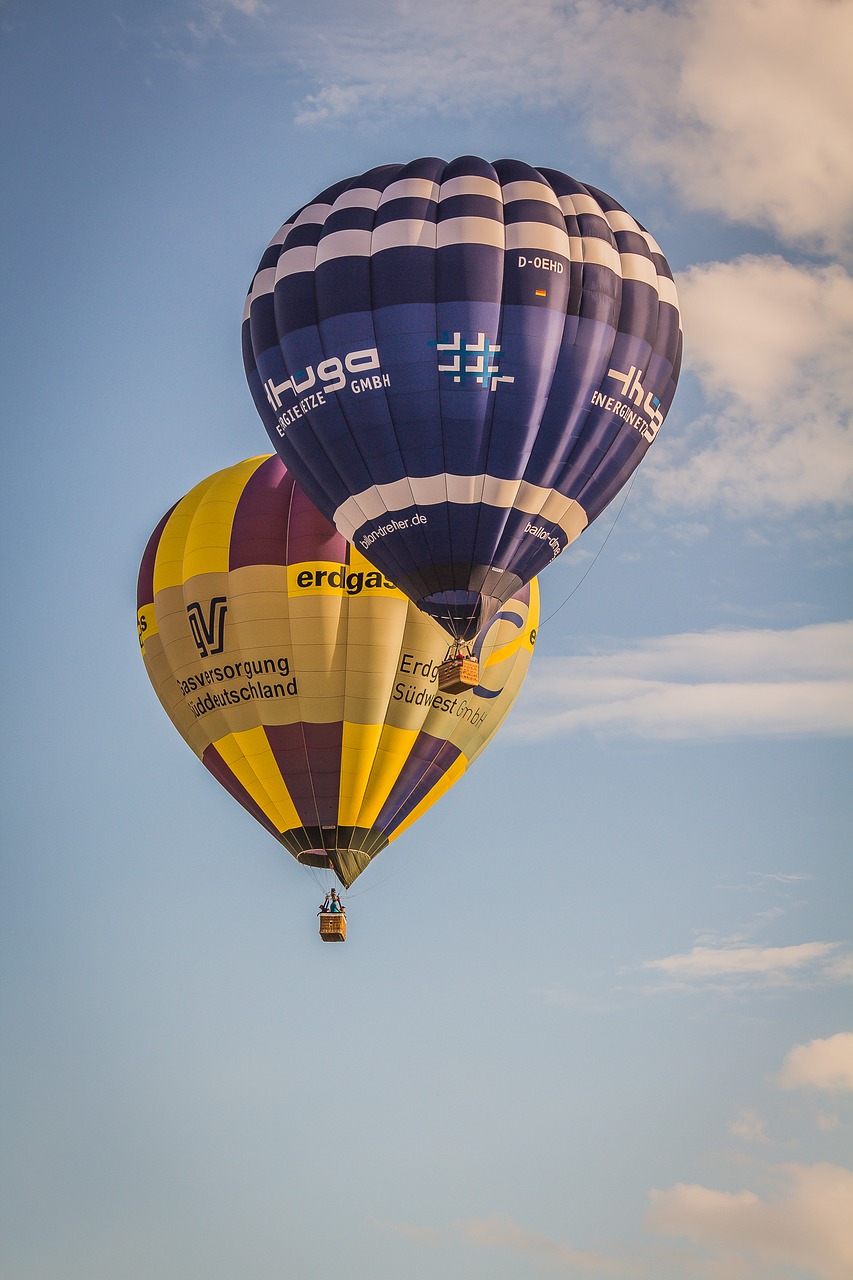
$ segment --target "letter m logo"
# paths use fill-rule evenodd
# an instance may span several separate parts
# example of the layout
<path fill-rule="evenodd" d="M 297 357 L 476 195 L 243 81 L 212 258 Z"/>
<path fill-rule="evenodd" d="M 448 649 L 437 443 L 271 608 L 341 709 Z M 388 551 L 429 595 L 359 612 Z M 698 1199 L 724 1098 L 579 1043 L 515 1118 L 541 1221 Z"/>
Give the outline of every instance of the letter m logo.
<path fill-rule="evenodd" d="M 187 605 L 189 624 L 200 656 L 204 658 L 222 652 L 224 645 L 224 629 L 227 606 L 226 597 L 215 597 L 210 602 L 206 617 L 199 601 Z"/>

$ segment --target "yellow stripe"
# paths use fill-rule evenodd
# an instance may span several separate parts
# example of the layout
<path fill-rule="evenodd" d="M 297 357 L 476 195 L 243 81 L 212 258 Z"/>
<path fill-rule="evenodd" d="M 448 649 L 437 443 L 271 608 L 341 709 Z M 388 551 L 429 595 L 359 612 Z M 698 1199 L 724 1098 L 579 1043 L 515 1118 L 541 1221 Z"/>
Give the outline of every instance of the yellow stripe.
<path fill-rule="evenodd" d="M 534 577 L 529 584 L 530 597 L 527 620 L 527 626 L 524 633 L 524 646 L 532 654 L 535 642 L 535 634 L 538 628 L 540 619 L 540 590 L 538 582 L 538 577 Z"/>
<path fill-rule="evenodd" d="M 249 479 L 269 455 L 262 455 L 244 461 L 217 474 L 198 502 L 187 536 L 184 550 L 183 581 L 204 573 L 228 572 L 232 525 L 237 504 Z"/>
<path fill-rule="evenodd" d="M 184 581 L 183 564 L 187 536 L 196 510 L 209 486 L 217 479 L 216 475 L 203 480 L 178 503 L 164 527 L 157 550 L 153 578 L 154 596 L 163 589 L 182 586 Z"/>
<path fill-rule="evenodd" d="M 397 728 L 386 724 L 382 728 L 373 764 L 356 825 L 367 827 L 373 826 L 397 779 L 409 755 L 419 731 Z"/>
<path fill-rule="evenodd" d="M 464 754 L 460 754 L 448 770 L 408 816 L 389 836 L 389 843 L 405 831 L 451 787 L 464 773 L 468 766 L 468 760 Z"/>
<path fill-rule="evenodd" d="M 258 806 L 281 832 L 303 825 L 283 780 L 263 727 L 229 734 L 212 744 Z"/>
<path fill-rule="evenodd" d="M 141 651 L 144 657 L 146 641 L 151 639 L 159 630 L 157 619 L 153 603 L 141 607 L 138 611 L 138 634 Z"/>
<path fill-rule="evenodd" d="M 360 826 L 360 811 L 368 785 L 382 733 L 382 724 L 354 724 L 345 721 L 343 725 L 339 803 L 339 824 L 345 826 Z"/>

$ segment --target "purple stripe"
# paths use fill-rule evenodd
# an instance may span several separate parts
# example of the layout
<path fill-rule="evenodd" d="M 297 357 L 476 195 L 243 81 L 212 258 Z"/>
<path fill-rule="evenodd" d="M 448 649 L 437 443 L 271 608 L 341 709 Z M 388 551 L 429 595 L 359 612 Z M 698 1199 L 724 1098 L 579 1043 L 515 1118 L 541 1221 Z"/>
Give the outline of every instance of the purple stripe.
<path fill-rule="evenodd" d="M 154 602 L 153 578 L 156 556 L 163 531 L 167 522 L 175 508 L 177 502 L 161 519 L 151 536 L 145 548 L 140 566 L 137 585 L 137 610 Z"/>
<path fill-rule="evenodd" d="M 213 744 L 206 748 L 202 757 L 202 762 L 212 775 L 246 811 L 269 832 L 279 840 L 280 836 L 278 828 L 257 804 L 245 788 L 239 781 L 225 762 Z"/>
<path fill-rule="evenodd" d="M 349 544 L 319 512 L 295 482 L 278 457 L 274 456 L 261 464 L 249 479 L 236 505 L 230 544 L 229 566 L 230 570 L 257 565 L 284 565 L 319 560 L 347 563 Z"/>
<path fill-rule="evenodd" d="M 265 732 L 281 775 L 302 823 L 306 826 L 337 827 L 343 728 L 342 721 L 330 724 L 303 723 L 283 726 L 265 726 Z"/>
<path fill-rule="evenodd" d="M 440 780 L 461 754 L 459 747 L 421 731 L 418 736 L 410 753 L 374 825 L 374 829 L 388 836 L 401 824 Z"/>

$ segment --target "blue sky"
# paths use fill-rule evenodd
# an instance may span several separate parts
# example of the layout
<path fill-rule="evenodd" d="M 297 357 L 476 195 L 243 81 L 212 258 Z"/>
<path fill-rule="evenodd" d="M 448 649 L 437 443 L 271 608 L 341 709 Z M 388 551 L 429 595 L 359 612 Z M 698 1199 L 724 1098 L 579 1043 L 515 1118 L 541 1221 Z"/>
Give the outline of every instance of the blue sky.
<path fill-rule="evenodd" d="M 841 1280 L 853 1271 L 853 976 L 850 749 L 853 714 L 851 551 L 853 8 L 848 0 L 706 0 L 636 4 L 548 0 L 290 5 L 269 0 L 41 3 L 1 3 L 3 115 L 3 473 L 5 735 L 3 875 L 0 1280 L 318 1280 L 340 1264 L 354 1280 L 543 1276 L 665 1280 Z M 350 900 L 347 947 L 323 948 L 315 934 L 315 883 L 213 783 L 167 722 L 146 678 L 135 638 L 135 579 L 142 548 L 161 513 L 206 474 L 268 448 L 243 378 L 239 337 L 243 298 L 264 245 L 283 219 L 330 182 L 384 162 L 469 153 L 557 167 L 609 192 L 654 232 L 675 271 L 685 317 L 685 373 L 668 421 L 630 489 L 542 579 L 544 623 L 528 683 L 504 731 L 459 786 L 360 879 Z"/>

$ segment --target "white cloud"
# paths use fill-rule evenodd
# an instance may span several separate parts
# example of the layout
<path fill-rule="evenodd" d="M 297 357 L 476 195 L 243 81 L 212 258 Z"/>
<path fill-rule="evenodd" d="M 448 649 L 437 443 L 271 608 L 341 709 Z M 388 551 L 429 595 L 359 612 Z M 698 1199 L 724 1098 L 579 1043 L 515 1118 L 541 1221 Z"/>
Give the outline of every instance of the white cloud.
<path fill-rule="evenodd" d="M 822 1280 L 848 1280 L 853 1271 L 853 1171 L 826 1163 L 810 1166 L 791 1164 L 777 1169 L 778 1184 L 773 1195 L 764 1200 L 752 1190 L 730 1193 L 695 1185 L 678 1184 L 666 1190 L 652 1190 L 646 1224 L 652 1230 L 669 1237 L 685 1238 L 704 1251 L 712 1250 L 712 1275 L 739 1274 L 745 1280 L 758 1274 L 752 1266 L 766 1264 L 785 1269 L 772 1273 L 780 1277 L 797 1267 Z"/>
<path fill-rule="evenodd" d="M 841 944 L 830 942 L 809 942 L 785 946 L 733 945 L 723 946 L 696 946 L 689 951 L 643 962 L 643 968 L 663 976 L 666 989 L 689 990 L 693 989 L 738 990 L 814 985 L 821 983 L 844 981 L 832 966 L 842 949 Z"/>
<path fill-rule="evenodd" d="M 648 92 L 635 103 L 638 135 L 631 140 L 645 164 L 651 164 L 673 181 L 690 204 L 737 220 L 771 227 L 784 238 L 831 251 L 849 243 L 853 188 L 853 168 L 848 164 L 853 130 L 853 82 L 849 74 L 849 51 L 853 30 L 851 5 L 830 0 L 704 0 L 678 6 L 647 35 L 667 38 L 648 49 L 642 35 L 646 8 L 637 13 L 634 32 L 637 54 L 651 61 Z"/>
<path fill-rule="evenodd" d="M 809 1086 L 835 1092 L 853 1092 L 853 1033 L 837 1033 L 827 1039 L 815 1039 L 807 1044 L 797 1045 L 786 1056 L 779 1078 L 780 1087 L 787 1089 Z"/>
<path fill-rule="evenodd" d="M 824 267 L 794 266 L 779 257 L 746 255 L 731 262 L 697 265 L 677 278 L 686 336 L 686 366 L 698 376 L 710 410 L 689 426 L 681 439 L 663 437 L 644 466 L 659 500 L 669 509 L 706 510 L 714 506 L 742 516 L 771 511 L 792 513 L 807 506 L 849 503 L 853 498 L 853 279 L 839 265 Z"/>
<path fill-rule="evenodd" d="M 771 226 L 783 237 L 825 250 L 847 242 L 853 199 L 853 168 L 849 163 L 853 115 L 853 87 L 847 56 L 853 27 L 850 4 L 836 0 L 679 0 L 632 5 L 603 0 L 468 0 L 461 28 L 456 0 L 435 0 L 428 6 L 376 0 L 348 8 L 323 3 L 297 18 L 286 0 L 236 0 L 217 6 L 207 1 L 195 26 L 222 31 L 227 16 L 246 42 L 245 19 L 252 17 L 265 54 L 308 74 L 317 86 L 303 100 L 296 116 L 301 123 L 346 123 L 351 116 L 415 114 L 475 115 L 499 109 L 563 112 L 640 177 L 671 181 L 689 204 L 736 220 Z"/>
<path fill-rule="evenodd" d="M 583 656 L 543 659 L 533 665 L 507 732 L 517 737 L 536 739 L 585 731 L 665 739 L 717 739 L 755 735 L 849 735 L 853 729 L 853 622 L 814 625 L 793 630 L 713 631 L 647 639 L 619 650 Z"/>

